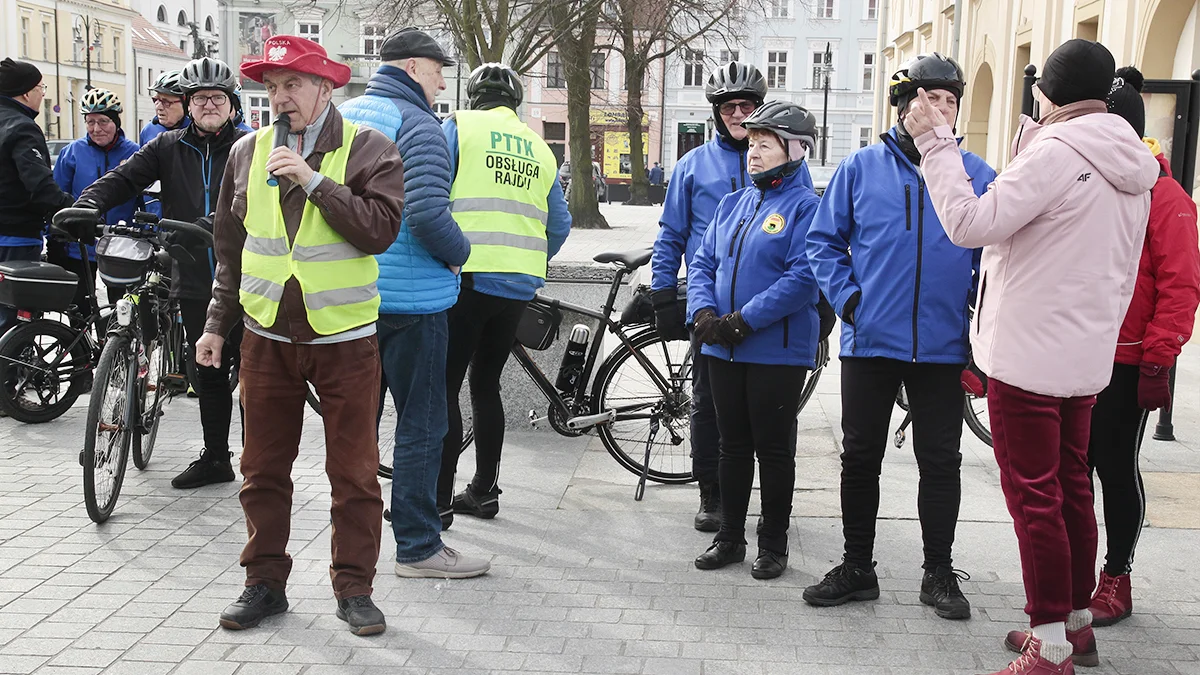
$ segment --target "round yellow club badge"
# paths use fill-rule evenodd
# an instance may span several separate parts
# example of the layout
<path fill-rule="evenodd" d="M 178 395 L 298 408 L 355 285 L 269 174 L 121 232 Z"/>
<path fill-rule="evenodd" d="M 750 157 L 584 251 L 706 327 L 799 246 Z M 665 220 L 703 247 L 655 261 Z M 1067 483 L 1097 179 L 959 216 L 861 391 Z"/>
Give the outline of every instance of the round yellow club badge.
<path fill-rule="evenodd" d="M 777 213 L 769 216 L 765 219 L 762 225 L 763 231 L 768 234 L 776 234 L 782 231 L 785 226 L 785 221 L 782 215 Z"/>

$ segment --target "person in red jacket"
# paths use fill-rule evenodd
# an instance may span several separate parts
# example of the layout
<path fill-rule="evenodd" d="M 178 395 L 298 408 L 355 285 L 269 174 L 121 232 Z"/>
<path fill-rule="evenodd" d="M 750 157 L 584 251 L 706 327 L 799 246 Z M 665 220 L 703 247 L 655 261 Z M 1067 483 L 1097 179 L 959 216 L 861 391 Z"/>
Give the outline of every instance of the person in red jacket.
<path fill-rule="evenodd" d="M 1090 608 L 1095 626 L 1109 626 L 1129 616 L 1132 611 L 1130 572 L 1145 513 L 1145 495 L 1138 465 L 1139 450 L 1150 410 L 1170 407 L 1169 371 L 1192 332 L 1200 294 L 1200 261 L 1196 205 L 1171 175 L 1169 165 L 1154 139 L 1144 138 L 1162 168 L 1152 193 L 1148 227 L 1132 300 L 1120 330 L 1112 381 L 1099 395 L 1092 415 L 1089 461 L 1103 487 L 1107 556 Z M 1108 101 L 1110 111 L 1127 119 L 1139 135 L 1145 137 L 1145 113 L 1141 96 L 1142 76 L 1134 67 L 1120 68 Z"/>

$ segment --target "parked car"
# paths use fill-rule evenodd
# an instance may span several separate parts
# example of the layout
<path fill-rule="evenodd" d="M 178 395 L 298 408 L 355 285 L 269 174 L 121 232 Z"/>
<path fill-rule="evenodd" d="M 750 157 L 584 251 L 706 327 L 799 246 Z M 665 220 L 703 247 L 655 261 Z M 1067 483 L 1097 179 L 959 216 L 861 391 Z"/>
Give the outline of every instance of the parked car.
<path fill-rule="evenodd" d="M 593 183 L 598 203 L 607 201 L 608 187 L 605 181 L 598 163 L 592 161 L 593 173 Z M 570 160 L 563 162 L 559 169 L 558 178 L 563 188 L 565 194 L 569 201 L 569 195 L 571 175 Z"/>
<path fill-rule="evenodd" d="M 828 164 L 823 166 L 818 163 L 816 164 L 809 163 L 809 169 L 814 185 L 814 191 L 819 195 L 823 195 L 837 166 L 838 165 Z"/>
<path fill-rule="evenodd" d="M 56 165 L 57 158 L 63 149 L 73 141 L 69 139 L 58 139 L 54 140 L 46 140 L 50 155 L 51 166 L 52 168 Z"/>

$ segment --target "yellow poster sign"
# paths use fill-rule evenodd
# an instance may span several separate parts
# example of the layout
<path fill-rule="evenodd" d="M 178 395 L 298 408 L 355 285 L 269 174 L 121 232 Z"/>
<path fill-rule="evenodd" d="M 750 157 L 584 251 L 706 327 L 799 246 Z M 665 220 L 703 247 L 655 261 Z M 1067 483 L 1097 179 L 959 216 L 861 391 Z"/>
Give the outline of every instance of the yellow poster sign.
<path fill-rule="evenodd" d="M 631 179 L 631 160 L 629 136 L 628 132 L 621 132 L 610 131 L 604 133 L 604 153 L 603 172 L 606 178 L 621 179 Z M 643 155 L 644 160 L 649 150 L 648 134 L 642 133 Z"/>
<path fill-rule="evenodd" d="M 609 126 L 616 125 L 623 126 L 627 124 L 628 114 L 626 108 L 591 108 L 589 112 L 590 124 L 596 126 Z M 648 114 L 644 112 L 642 118 L 642 124 L 647 127 L 649 123 Z"/>

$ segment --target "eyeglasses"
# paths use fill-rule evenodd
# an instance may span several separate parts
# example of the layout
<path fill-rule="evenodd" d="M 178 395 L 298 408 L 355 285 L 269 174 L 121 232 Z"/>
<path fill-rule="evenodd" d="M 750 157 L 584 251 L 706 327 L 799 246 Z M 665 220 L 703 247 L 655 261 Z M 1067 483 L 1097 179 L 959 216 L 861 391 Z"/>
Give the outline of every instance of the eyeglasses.
<path fill-rule="evenodd" d="M 85 125 L 87 128 L 100 127 L 106 127 L 115 124 L 111 119 L 106 118 L 102 120 L 89 119 L 85 121 Z"/>
<path fill-rule="evenodd" d="M 198 106 L 204 106 L 210 102 L 215 106 L 221 106 L 228 102 L 229 98 L 226 94 L 217 94 L 212 96 L 200 95 L 195 95 L 191 96 L 190 101 Z"/>
<path fill-rule="evenodd" d="M 174 100 L 170 100 L 163 98 L 157 97 L 153 97 L 152 101 L 155 106 L 160 106 L 168 108 L 178 103 L 182 103 L 179 99 Z"/>
<path fill-rule="evenodd" d="M 749 114 L 755 111 L 758 106 L 755 102 L 743 101 L 741 102 L 728 102 L 724 103 L 719 106 L 719 112 L 724 115 L 732 115 L 735 111 L 740 109 L 743 114 Z"/>
<path fill-rule="evenodd" d="M 43 93 L 47 91 L 48 89 L 48 85 L 44 83 L 39 83 L 38 87 Z"/>

